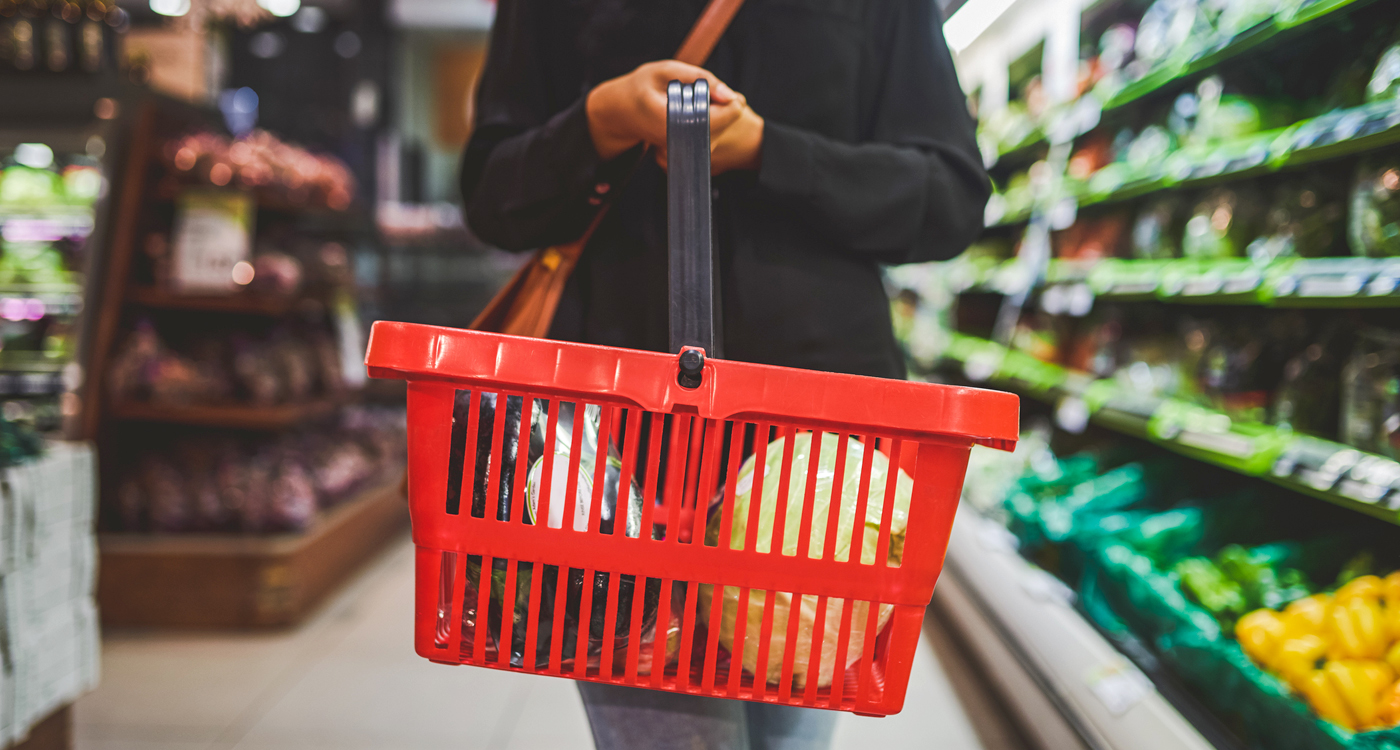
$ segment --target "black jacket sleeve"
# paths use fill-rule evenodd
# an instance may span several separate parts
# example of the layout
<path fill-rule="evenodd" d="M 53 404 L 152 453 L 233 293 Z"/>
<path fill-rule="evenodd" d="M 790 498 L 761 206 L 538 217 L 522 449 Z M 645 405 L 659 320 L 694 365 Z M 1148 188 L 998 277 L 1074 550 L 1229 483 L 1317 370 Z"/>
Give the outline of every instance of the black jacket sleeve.
<path fill-rule="evenodd" d="M 507 250 L 525 250 L 573 241 L 582 233 L 593 215 L 601 165 L 589 132 L 583 96 L 561 112 L 549 106 L 551 89 L 550 56 L 558 51 L 541 49 L 549 40 L 542 32 L 542 4 L 531 0 L 500 0 L 485 68 L 478 86 L 475 129 L 463 155 L 461 178 L 468 226 L 480 239 Z"/>
<path fill-rule="evenodd" d="M 890 4 L 898 9 L 887 18 L 884 70 L 868 141 L 849 143 L 770 121 L 766 122 L 759 184 L 803 208 L 846 246 L 890 264 L 947 259 L 964 250 L 982 232 L 985 206 L 991 189 L 975 139 L 974 122 L 966 109 L 951 57 L 928 0 L 914 0 Z"/>

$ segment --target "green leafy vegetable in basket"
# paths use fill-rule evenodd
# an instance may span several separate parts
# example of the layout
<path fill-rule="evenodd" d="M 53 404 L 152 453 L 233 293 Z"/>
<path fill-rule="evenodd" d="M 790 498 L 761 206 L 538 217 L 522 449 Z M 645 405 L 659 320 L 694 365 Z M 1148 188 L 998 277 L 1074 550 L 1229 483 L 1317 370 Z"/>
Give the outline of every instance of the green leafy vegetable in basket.
<path fill-rule="evenodd" d="M 774 592 L 773 625 L 765 672 L 767 683 L 780 682 L 785 648 L 794 648 L 793 684 L 800 689 L 813 677 L 821 688 L 831 685 L 834 678 L 859 660 L 867 637 L 874 637 L 894 612 L 891 605 L 879 605 L 876 633 L 866 633 L 869 602 L 857 602 L 852 610 L 846 665 L 835 665 L 845 600 L 832 598 L 827 601 L 819 665 L 809 665 L 817 616 L 817 595 L 803 595 L 796 607 L 799 620 L 796 643 L 787 644 L 788 623 L 795 605 L 792 592 Z M 824 554 L 840 437 L 826 432 L 821 437 L 809 531 L 811 543 L 804 553 L 814 558 Z M 813 445 L 812 433 L 804 432 L 795 436 L 781 546 L 782 555 L 797 556 Z M 834 559 L 843 562 L 850 559 L 862 468 L 868 445 L 849 437 L 839 493 Z M 768 444 L 761 479 L 761 499 L 757 511 L 756 550 L 764 554 L 772 552 L 785 441 L 781 438 Z M 872 455 L 866 512 L 861 522 L 860 563 L 875 564 L 890 467 L 887 457 L 878 450 Z M 755 483 L 755 457 L 750 457 L 742 467 L 736 481 L 729 549 L 744 548 Z M 909 476 L 899 470 L 894 495 L 887 563 L 897 566 L 901 560 L 913 483 Z M 746 636 L 738 659 L 746 671 L 758 675 L 759 632 L 769 591 L 751 590 L 746 609 Z M 733 654 L 740 595 L 738 587 L 724 587 L 719 622 L 721 645 Z M 699 599 L 703 621 L 712 621 L 713 585 L 701 584 Z M 723 513 L 714 513 L 707 526 L 706 544 L 719 545 Z"/>

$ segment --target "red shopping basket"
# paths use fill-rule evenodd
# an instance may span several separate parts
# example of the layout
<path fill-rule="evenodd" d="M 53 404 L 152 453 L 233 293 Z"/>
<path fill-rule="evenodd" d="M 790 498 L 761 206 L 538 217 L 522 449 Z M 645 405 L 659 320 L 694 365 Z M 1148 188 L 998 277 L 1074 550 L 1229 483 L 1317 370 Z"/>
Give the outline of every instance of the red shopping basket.
<path fill-rule="evenodd" d="M 665 354 L 381 321 L 372 331 L 367 360 L 372 376 L 408 380 L 410 508 L 417 551 L 415 644 L 418 654 L 438 663 L 465 664 L 693 694 L 888 715 L 901 710 L 924 613 L 940 571 L 972 444 L 1013 449 L 1018 427 L 1018 401 L 1012 394 L 707 359 L 693 345 Z M 702 311 L 700 318 L 672 313 L 672 331 L 699 323 L 679 338 L 708 343 L 708 238 L 689 266 L 676 253 L 693 249 L 694 233 L 677 241 L 675 180 L 692 179 L 708 193 L 708 124 L 702 156 L 677 145 L 674 83 L 670 162 L 672 186 L 672 298 L 679 283 L 704 292 L 688 302 Z M 689 158 L 705 179 L 683 165 Z"/>

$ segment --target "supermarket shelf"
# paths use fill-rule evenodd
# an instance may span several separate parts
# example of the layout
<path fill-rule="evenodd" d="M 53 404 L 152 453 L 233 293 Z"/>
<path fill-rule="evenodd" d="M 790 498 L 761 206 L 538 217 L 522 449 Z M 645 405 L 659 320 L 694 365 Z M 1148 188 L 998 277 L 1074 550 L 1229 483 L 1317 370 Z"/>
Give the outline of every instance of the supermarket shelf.
<path fill-rule="evenodd" d="M 1043 281 L 1044 285 L 1080 285 L 1095 298 L 1118 300 L 1150 300 L 1180 304 L 1225 304 L 1296 308 L 1301 307 L 1359 308 L 1400 306 L 1400 258 L 1342 258 L 1284 259 L 1263 267 L 1244 259 L 1193 260 L 1177 259 L 1164 261 L 1109 259 L 1098 261 L 1051 260 Z M 965 271 L 958 276 L 964 292 L 1008 292 L 1025 283 L 1029 273 L 1013 260 L 994 266 Z"/>
<path fill-rule="evenodd" d="M 253 195 L 257 208 L 261 210 L 290 214 L 313 214 L 333 216 L 349 216 L 350 208 L 334 208 L 327 205 L 323 197 L 315 196 L 300 200 L 295 200 L 275 190 L 262 188 L 254 188 L 247 191 Z M 162 181 L 155 190 L 155 199 L 165 201 L 175 201 L 181 192 L 188 189 L 201 190 L 219 188 L 211 183 L 189 180 L 170 179 Z"/>
<path fill-rule="evenodd" d="M 1031 136 L 1021 143 L 998 153 L 996 162 L 992 165 L 993 168 L 1029 164 L 1043 150 L 1049 147 L 1049 143 L 1045 135 L 1037 133 Z"/>
<path fill-rule="evenodd" d="M 306 533 L 271 536 L 99 534 L 101 569 L 97 594 L 104 627 L 230 628 L 290 626 L 304 619 L 319 603 L 408 524 L 407 505 L 400 491 L 401 477 L 396 475 L 325 513 Z"/>
<path fill-rule="evenodd" d="M 340 405 L 340 400 L 322 399 L 305 402 L 266 406 L 239 404 L 173 406 L 135 402 L 115 403 L 110 406 L 110 416 L 116 420 L 180 424 L 198 426 L 254 430 L 280 430 L 333 414 Z"/>
<path fill-rule="evenodd" d="M 302 298 L 295 296 L 246 293 L 214 294 L 182 294 L 151 287 L 140 287 L 129 290 L 129 301 L 138 306 L 155 309 L 233 313 L 272 317 L 282 317 L 292 311 Z"/>
<path fill-rule="evenodd" d="M 27 738 L 17 744 L 10 746 L 10 750 L 73 750 L 73 715 L 72 703 L 65 703 L 29 729 Z"/>
<path fill-rule="evenodd" d="M 1205 750 L 1214 746 L 1158 689 L 1149 678 L 1099 634 L 1072 606 L 1072 593 L 1058 580 L 1020 558 L 1005 530 L 964 507 L 958 510 L 942 575 L 934 593 L 932 607 L 958 633 L 1032 740 L 1043 748 L 1119 748 L 1137 750 Z"/>
<path fill-rule="evenodd" d="M 1296 123 L 1286 129 L 1257 134 L 1203 153 L 1175 152 L 1162 161 L 1160 172 L 1123 185 L 1079 197 L 1080 207 L 1088 207 L 1116 203 L 1171 189 L 1190 189 L 1232 180 L 1245 179 L 1267 173 L 1298 168 L 1330 160 L 1344 158 L 1400 143 L 1400 102 L 1383 102 L 1333 112 Z"/>
<path fill-rule="evenodd" d="M 1224 64 L 1264 50 L 1279 47 L 1340 18 L 1345 14 L 1370 4 L 1373 0 L 1320 0 L 1306 4 L 1287 17 L 1277 18 L 1242 33 L 1216 49 L 1208 50 L 1193 61 L 1174 67 L 1160 67 L 1150 72 L 1143 78 L 1126 86 L 1109 100 L 1104 107 L 1105 111 L 1117 110 L 1170 87 L 1204 76 Z"/>
<path fill-rule="evenodd" d="M 1004 216 L 996 221 L 986 225 L 985 229 L 992 230 L 1010 228 L 1026 224 L 1032 219 L 1032 212 L 1027 211 L 1015 214 Z"/>
<path fill-rule="evenodd" d="M 1001 387 L 1056 406 L 1061 425 L 1078 432 L 1087 421 L 1105 428 L 1147 440 L 1185 456 L 1247 475 L 1392 523 L 1400 524 L 1400 462 L 1272 425 L 1234 421 L 1224 413 L 1173 399 L 1144 396 L 1123 390 L 1113 379 L 1100 379 L 1043 362 L 990 341 L 956 335 L 944 356 L 961 364 L 968 379 Z"/>

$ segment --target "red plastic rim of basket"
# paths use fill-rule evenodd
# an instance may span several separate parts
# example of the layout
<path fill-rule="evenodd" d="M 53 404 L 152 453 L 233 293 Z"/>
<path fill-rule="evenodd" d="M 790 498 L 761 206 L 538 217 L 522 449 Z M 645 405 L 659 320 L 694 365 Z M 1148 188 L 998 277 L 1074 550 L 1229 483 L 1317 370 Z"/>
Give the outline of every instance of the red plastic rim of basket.
<path fill-rule="evenodd" d="M 478 332 L 417 324 L 380 321 L 373 324 L 366 361 L 370 377 L 473 384 L 485 390 L 527 391 L 584 401 L 602 396 L 652 412 L 689 414 L 708 419 L 780 422 L 799 420 L 806 426 L 849 431 L 876 431 L 893 437 L 925 441 L 965 441 L 1005 451 L 1014 450 L 1018 438 L 1019 400 L 1014 394 L 981 389 L 804 370 L 708 358 L 704 364 L 703 383 L 693 390 L 678 384 L 678 355 Z"/>

